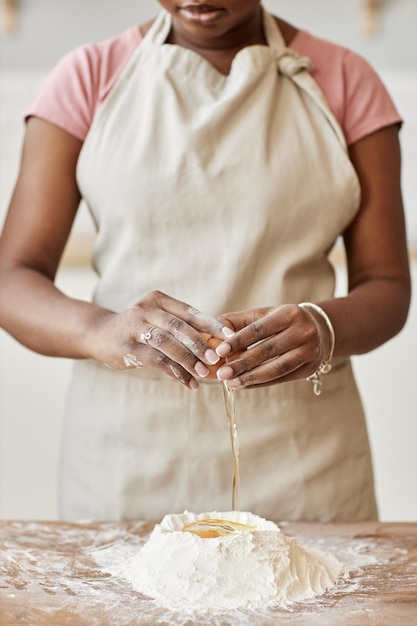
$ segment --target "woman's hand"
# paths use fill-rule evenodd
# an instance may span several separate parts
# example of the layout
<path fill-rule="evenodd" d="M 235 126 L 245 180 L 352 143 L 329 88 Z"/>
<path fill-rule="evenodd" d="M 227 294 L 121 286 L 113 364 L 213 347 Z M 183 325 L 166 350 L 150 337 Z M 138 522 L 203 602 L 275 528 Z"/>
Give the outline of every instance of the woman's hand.
<path fill-rule="evenodd" d="M 349 155 L 361 184 L 361 205 L 354 219 L 343 234 L 348 272 L 348 294 L 343 297 L 329 299 L 319 303 L 330 319 L 336 335 L 335 356 L 349 356 L 369 352 L 390 339 L 403 328 L 409 310 L 411 286 L 402 200 L 400 170 L 401 160 L 397 126 L 389 126 L 363 138 L 349 148 Z M 329 332 L 324 321 L 310 310 L 304 310 L 295 305 L 286 305 L 276 308 L 262 309 L 223 316 L 224 324 L 228 319 L 237 332 L 235 336 L 217 348 L 218 355 L 228 356 L 228 364 L 219 368 L 218 377 L 234 387 L 261 386 L 310 376 L 329 355 Z M 258 342 L 263 342 L 238 357 L 233 354 Z"/>
<path fill-rule="evenodd" d="M 209 367 L 219 362 L 220 358 L 200 333 L 223 340 L 227 335 L 228 328 L 223 329 L 224 325 L 215 319 L 205 315 L 196 309 L 159 291 L 155 291 L 150 293 L 125 312 L 118 314 L 109 312 L 92 328 L 88 342 L 88 349 L 91 353 L 91 357 L 106 364 L 109 368 L 118 369 L 138 368 L 144 366 L 158 369 L 165 373 L 190 389 L 197 389 L 199 385 L 196 378 L 203 378 L 209 375 L 210 371 Z"/>
<path fill-rule="evenodd" d="M 221 340 L 227 336 L 222 333 L 222 324 L 185 304 L 158 292 L 150 293 L 128 310 L 119 314 L 91 303 L 69 297 L 60 291 L 53 282 L 77 211 L 80 199 L 76 178 L 76 168 L 82 142 L 54 125 L 34 117 L 28 120 L 20 171 L 0 241 L 0 324 L 23 345 L 42 354 L 73 359 L 92 358 L 117 369 L 145 366 L 159 369 L 191 389 L 199 387 L 196 378 L 208 375 L 208 367 L 220 359 L 198 332 L 202 331 Z"/>
<path fill-rule="evenodd" d="M 227 382 L 228 386 L 236 388 L 245 388 L 260 387 L 276 383 L 291 381 L 312 375 L 329 356 L 331 345 L 331 337 L 325 321 L 321 315 L 310 309 L 301 308 L 294 303 L 280 306 L 265 308 L 227 314 L 221 317 L 222 325 L 232 326 L 237 332 L 216 348 L 217 355 L 228 358 L 227 363 L 218 369 L 217 374 L 218 379 Z"/>

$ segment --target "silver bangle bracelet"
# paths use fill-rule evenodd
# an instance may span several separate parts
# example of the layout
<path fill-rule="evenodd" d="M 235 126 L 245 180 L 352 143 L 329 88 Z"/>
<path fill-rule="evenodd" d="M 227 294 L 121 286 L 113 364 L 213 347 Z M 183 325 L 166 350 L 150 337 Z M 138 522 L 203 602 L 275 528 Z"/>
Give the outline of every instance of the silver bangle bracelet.
<path fill-rule="evenodd" d="M 319 314 L 324 320 L 329 331 L 330 339 L 330 347 L 329 354 L 326 360 L 322 362 L 316 371 L 310 376 L 306 380 L 313 383 L 313 393 L 318 396 L 321 394 L 321 374 L 326 374 L 330 372 L 332 368 L 331 362 L 333 355 L 335 344 L 335 334 L 333 326 L 328 316 L 320 306 L 310 302 L 303 302 L 297 305 L 305 309 L 311 309 Z"/>

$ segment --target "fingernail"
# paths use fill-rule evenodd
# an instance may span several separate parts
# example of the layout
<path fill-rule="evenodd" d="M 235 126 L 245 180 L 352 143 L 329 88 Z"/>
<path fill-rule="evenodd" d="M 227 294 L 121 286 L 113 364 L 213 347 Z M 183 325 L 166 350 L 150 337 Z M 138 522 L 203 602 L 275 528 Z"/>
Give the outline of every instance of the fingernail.
<path fill-rule="evenodd" d="M 199 384 L 198 383 L 195 379 L 191 379 L 189 383 L 189 387 L 193 390 L 197 390 L 199 388 Z"/>
<path fill-rule="evenodd" d="M 218 369 L 217 374 L 217 378 L 220 380 L 226 380 L 232 377 L 234 373 L 231 367 L 227 366 L 225 366 Z"/>
<path fill-rule="evenodd" d="M 209 374 L 209 369 L 201 362 L 197 362 L 194 368 L 196 372 L 198 375 L 199 376 L 204 378 L 205 377 Z"/>
<path fill-rule="evenodd" d="M 226 357 L 231 351 L 231 347 L 230 345 L 226 343 L 222 343 L 216 348 L 216 352 L 219 357 Z"/>
<path fill-rule="evenodd" d="M 205 356 L 207 360 L 208 360 L 210 364 L 215 364 L 219 361 L 220 357 L 218 356 L 214 350 L 210 349 L 205 352 Z"/>
<path fill-rule="evenodd" d="M 222 330 L 223 334 L 227 337 L 232 337 L 235 333 L 234 331 L 227 327 L 223 327 Z"/>

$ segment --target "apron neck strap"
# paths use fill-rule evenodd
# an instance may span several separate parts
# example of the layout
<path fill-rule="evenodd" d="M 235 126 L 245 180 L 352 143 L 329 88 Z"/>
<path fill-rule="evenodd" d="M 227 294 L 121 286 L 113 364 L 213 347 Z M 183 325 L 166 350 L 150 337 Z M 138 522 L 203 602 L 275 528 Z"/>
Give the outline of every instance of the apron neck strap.
<path fill-rule="evenodd" d="M 278 55 L 282 55 L 286 48 L 286 45 L 284 39 L 276 21 L 276 19 L 261 6 L 264 32 L 265 36 L 268 46 L 275 50 Z"/>
<path fill-rule="evenodd" d="M 146 34 L 141 43 L 141 47 L 148 44 L 157 44 L 161 45 L 165 43 L 168 37 L 172 27 L 172 18 L 170 14 L 164 9 L 159 12 L 152 25 Z"/>

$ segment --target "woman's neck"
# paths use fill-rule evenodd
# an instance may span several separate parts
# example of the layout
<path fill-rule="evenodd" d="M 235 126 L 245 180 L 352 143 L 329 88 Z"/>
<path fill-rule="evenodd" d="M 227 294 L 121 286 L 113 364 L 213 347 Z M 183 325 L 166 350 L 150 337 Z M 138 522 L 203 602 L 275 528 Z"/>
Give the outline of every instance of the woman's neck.
<path fill-rule="evenodd" d="M 175 21 L 166 42 L 175 45 L 190 49 L 207 59 L 220 72 L 224 74 L 228 74 L 234 58 L 239 51 L 244 48 L 251 45 L 267 45 L 262 22 L 262 16 L 259 12 L 259 21 L 242 25 L 237 32 L 228 33 L 227 37 L 215 39 L 211 38 L 207 41 L 202 40 L 194 41 L 179 30 L 175 28 Z M 289 46 L 298 32 L 296 28 L 279 18 L 275 18 L 284 39 L 286 45 Z M 155 20 L 151 21 L 139 28 L 144 37 Z"/>

